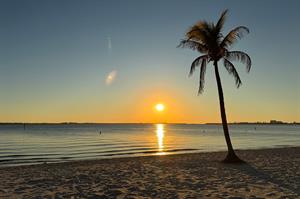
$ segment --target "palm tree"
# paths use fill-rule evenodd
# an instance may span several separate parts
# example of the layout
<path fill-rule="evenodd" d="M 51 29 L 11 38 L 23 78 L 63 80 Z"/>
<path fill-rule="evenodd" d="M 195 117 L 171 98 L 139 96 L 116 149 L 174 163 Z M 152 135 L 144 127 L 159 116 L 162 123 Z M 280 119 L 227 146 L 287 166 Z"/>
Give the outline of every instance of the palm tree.
<path fill-rule="evenodd" d="M 225 68 L 234 77 L 237 88 L 242 84 L 241 80 L 236 70 L 234 64 L 230 61 L 240 61 L 246 65 L 247 72 L 249 72 L 251 67 L 251 59 L 246 53 L 239 51 L 229 51 L 229 48 L 236 42 L 238 38 L 242 38 L 245 33 L 249 33 L 249 29 L 243 26 L 239 26 L 230 31 L 224 38 L 222 31 L 228 10 L 225 10 L 216 24 L 205 21 L 200 21 L 190 28 L 187 32 L 184 39 L 180 42 L 179 47 L 186 47 L 197 51 L 202 55 L 196 58 L 192 63 L 189 75 L 192 75 L 196 67 L 200 65 L 200 81 L 198 94 L 202 93 L 204 88 L 204 80 L 207 64 L 212 61 L 214 67 L 218 90 L 220 106 L 220 110 L 224 134 L 228 149 L 228 154 L 223 162 L 231 163 L 238 162 L 243 162 L 235 153 L 231 141 L 228 128 L 226 116 L 222 86 L 218 67 L 218 63 L 221 59 Z"/>

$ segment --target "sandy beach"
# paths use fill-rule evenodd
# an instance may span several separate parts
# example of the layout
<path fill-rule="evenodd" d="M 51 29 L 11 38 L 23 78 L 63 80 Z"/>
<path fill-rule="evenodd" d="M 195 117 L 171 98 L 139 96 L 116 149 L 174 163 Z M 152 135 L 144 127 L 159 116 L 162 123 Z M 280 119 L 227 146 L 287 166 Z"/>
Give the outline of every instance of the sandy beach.
<path fill-rule="evenodd" d="M 198 153 L 163 156 L 157 156 L 81 161 L 62 163 L 23 166 L 0 168 L 0 198 L 165 198 L 256 198 L 300 198 L 300 147 L 256 150 L 242 150 L 237 152 L 242 159 L 246 160 L 248 164 L 238 165 L 223 164 L 219 161 L 225 156 L 225 152 Z"/>

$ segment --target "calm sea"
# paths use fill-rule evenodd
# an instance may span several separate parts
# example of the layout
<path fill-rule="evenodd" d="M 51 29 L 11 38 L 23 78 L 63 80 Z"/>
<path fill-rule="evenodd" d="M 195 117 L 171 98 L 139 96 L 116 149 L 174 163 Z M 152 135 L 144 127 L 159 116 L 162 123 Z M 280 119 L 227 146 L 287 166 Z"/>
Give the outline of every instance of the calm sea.
<path fill-rule="evenodd" d="M 87 159 L 100 159 L 116 157 L 133 156 L 156 155 L 197 152 L 226 150 L 226 145 L 223 134 L 221 125 L 201 125 L 179 124 L 73 124 L 31 125 L 27 124 L 24 129 L 24 125 L 0 125 L 0 166 L 5 166 L 56 162 Z M 251 149 L 290 146 L 300 146 L 300 125 L 229 125 L 233 144 L 236 149 Z"/>

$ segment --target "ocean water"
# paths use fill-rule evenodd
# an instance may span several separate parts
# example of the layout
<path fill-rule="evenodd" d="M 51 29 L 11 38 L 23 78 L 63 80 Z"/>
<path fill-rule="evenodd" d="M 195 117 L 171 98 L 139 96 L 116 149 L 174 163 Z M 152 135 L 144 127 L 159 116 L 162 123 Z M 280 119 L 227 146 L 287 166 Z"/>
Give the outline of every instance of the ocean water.
<path fill-rule="evenodd" d="M 6 166 L 57 162 L 88 159 L 100 159 L 116 157 L 172 154 L 197 152 L 218 151 L 226 150 L 226 145 L 221 125 L 203 125 L 181 124 L 54 124 L 48 125 L 27 124 L 24 130 L 24 125 L 0 125 L 0 167 Z M 237 149 L 251 149 L 268 148 L 290 146 L 300 146 L 300 125 L 229 125 L 230 132 L 234 148 Z"/>

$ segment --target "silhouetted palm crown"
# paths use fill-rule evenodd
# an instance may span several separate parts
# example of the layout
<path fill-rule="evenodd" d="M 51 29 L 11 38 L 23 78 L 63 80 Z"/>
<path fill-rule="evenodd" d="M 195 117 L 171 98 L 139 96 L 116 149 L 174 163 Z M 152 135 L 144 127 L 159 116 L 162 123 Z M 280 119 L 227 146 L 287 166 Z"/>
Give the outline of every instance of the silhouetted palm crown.
<path fill-rule="evenodd" d="M 200 65 L 200 83 L 198 93 L 202 93 L 204 88 L 204 79 L 207 63 L 211 61 L 217 62 L 222 58 L 225 67 L 230 74 L 234 76 L 236 85 L 238 87 L 242 84 L 241 80 L 235 68 L 235 67 L 231 61 L 240 61 L 246 65 L 247 72 L 249 72 L 251 67 L 251 60 L 249 56 L 245 53 L 240 51 L 229 51 L 229 47 L 236 42 L 238 38 L 242 38 L 245 33 L 249 33 L 249 28 L 242 26 L 238 26 L 232 30 L 224 37 L 222 33 L 222 29 L 226 18 L 227 10 L 225 10 L 216 24 L 204 21 L 200 21 L 196 24 L 190 28 L 186 34 L 186 38 L 180 42 L 179 46 L 186 47 L 196 50 L 204 55 L 198 57 L 192 62 L 190 71 L 190 75 L 192 75 L 196 67 Z"/>

